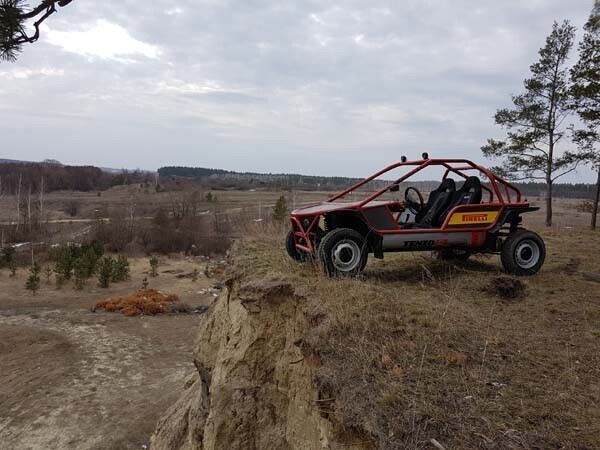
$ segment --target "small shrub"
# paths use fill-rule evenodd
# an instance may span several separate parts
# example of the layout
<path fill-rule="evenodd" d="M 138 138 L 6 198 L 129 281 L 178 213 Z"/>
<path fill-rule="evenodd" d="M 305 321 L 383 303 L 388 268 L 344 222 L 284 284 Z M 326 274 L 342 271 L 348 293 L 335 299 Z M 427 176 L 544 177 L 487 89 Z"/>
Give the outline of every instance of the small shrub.
<path fill-rule="evenodd" d="M 153 256 L 150 260 L 149 262 L 150 266 L 150 275 L 151 277 L 155 277 L 158 276 L 158 271 L 157 271 L 159 263 L 158 258 L 157 258 Z"/>
<path fill-rule="evenodd" d="M 172 302 L 174 303 L 170 303 L 167 307 L 167 312 L 172 313 L 179 313 L 186 314 L 191 313 L 192 309 L 188 304 L 181 302 Z"/>
<path fill-rule="evenodd" d="M 273 208 L 272 217 L 273 221 L 277 223 L 283 223 L 288 217 L 289 213 L 287 203 L 285 196 L 281 195 Z"/>
<path fill-rule="evenodd" d="M 51 283 L 51 279 L 53 272 L 53 271 L 52 267 L 48 264 L 49 265 L 46 265 L 44 270 L 44 274 L 46 281 L 46 282 L 49 286 Z"/>
<path fill-rule="evenodd" d="M 70 200 L 65 203 L 64 208 L 64 212 L 71 217 L 74 217 L 78 215 L 80 208 L 80 204 L 78 201 L 74 200 Z"/>
<path fill-rule="evenodd" d="M 582 200 L 581 202 L 576 205 L 576 210 L 579 212 L 588 213 L 592 213 L 594 209 L 594 204 L 592 201 L 588 200 Z"/>
<path fill-rule="evenodd" d="M 55 272 L 55 285 L 57 290 L 60 290 L 64 285 L 66 281 L 63 275 L 59 273 Z"/>
<path fill-rule="evenodd" d="M 74 263 L 74 281 L 75 289 L 82 290 L 86 283 L 86 279 L 91 276 L 88 271 L 87 261 L 83 257 L 77 258 Z"/>
<path fill-rule="evenodd" d="M 26 289 L 31 290 L 33 295 L 37 295 L 36 294 L 40 287 L 40 268 L 36 261 L 34 262 L 30 269 L 30 273 L 26 283 Z"/>
<path fill-rule="evenodd" d="M 11 268 L 11 263 L 15 263 L 15 259 L 16 249 L 11 246 L 7 246 L 2 248 L 1 253 L 1 259 L 0 261 L 1 265 Z"/>
<path fill-rule="evenodd" d="M 191 278 L 193 282 L 195 282 L 197 281 L 199 276 L 199 272 L 197 268 L 194 268 L 194 271 L 192 272 L 192 276 Z"/>
<path fill-rule="evenodd" d="M 519 299 L 525 297 L 526 293 L 526 285 L 519 279 L 506 276 L 498 276 L 491 279 L 489 285 L 484 288 L 484 291 L 493 295 L 496 295 L 504 299 Z"/>
<path fill-rule="evenodd" d="M 8 267 L 10 271 L 10 277 L 15 277 L 17 272 L 17 269 L 16 262 L 13 260 L 8 263 Z"/>

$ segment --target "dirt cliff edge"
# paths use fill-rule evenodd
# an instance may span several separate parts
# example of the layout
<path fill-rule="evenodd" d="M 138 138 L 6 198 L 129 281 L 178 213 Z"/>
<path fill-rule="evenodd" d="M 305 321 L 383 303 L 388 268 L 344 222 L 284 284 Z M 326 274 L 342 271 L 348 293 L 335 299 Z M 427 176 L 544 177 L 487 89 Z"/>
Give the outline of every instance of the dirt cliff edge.
<path fill-rule="evenodd" d="M 314 369 L 295 344 L 301 336 L 307 324 L 301 306 L 303 298 L 297 294 L 291 283 L 277 279 L 264 278 L 250 281 L 239 279 L 230 280 L 226 291 L 218 298 L 201 325 L 194 357 L 197 372 L 187 383 L 183 394 L 178 402 L 170 408 L 159 422 L 152 438 L 152 450 L 267 449 L 332 449 L 339 448 L 332 440 L 333 433 L 331 424 L 320 411 L 318 393 L 313 383 Z"/>

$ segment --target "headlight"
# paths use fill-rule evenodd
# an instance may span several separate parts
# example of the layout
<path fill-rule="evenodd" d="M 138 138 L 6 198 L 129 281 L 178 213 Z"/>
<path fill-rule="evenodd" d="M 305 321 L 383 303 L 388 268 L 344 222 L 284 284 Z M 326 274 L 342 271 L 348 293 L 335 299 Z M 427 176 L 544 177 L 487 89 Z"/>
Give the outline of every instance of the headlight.
<path fill-rule="evenodd" d="M 302 223 L 304 228 L 306 229 L 310 226 L 311 222 L 311 220 L 307 218 L 306 218 L 304 219 L 303 219 Z"/>

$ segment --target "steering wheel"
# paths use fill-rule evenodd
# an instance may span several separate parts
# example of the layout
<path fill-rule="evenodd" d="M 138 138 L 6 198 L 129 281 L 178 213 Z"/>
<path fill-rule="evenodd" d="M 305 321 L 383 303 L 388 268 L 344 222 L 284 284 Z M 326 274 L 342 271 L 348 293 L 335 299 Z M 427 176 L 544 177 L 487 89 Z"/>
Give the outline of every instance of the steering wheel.
<path fill-rule="evenodd" d="M 412 213 L 416 215 L 423 210 L 424 206 L 424 202 L 423 197 L 419 190 L 414 187 L 408 187 L 405 192 L 405 200 L 406 206 Z"/>

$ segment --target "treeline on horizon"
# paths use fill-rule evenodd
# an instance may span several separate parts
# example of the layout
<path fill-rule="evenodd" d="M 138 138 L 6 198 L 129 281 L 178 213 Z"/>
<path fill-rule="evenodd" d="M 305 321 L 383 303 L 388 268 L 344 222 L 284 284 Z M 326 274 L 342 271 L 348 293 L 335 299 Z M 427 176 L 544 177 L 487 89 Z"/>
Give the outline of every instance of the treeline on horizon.
<path fill-rule="evenodd" d="M 94 166 L 73 166 L 43 163 L 0 163 L 0 195 L 16 195 L 20 186 L 23 195 L 31 188 L 31 192 L 39 192 L 43 184 L 44 192 L 67 190 L 87 192 L 107 190 L 114 186 L 142 183 L 154 183 L 153 174 L 148 172 L 123 170 L 118 172 L 109 172 Z M 203 184 L 209 187 L 239 189 L 260 188 L 320 190 L 340 190 L 361 180 L 357 178 L 317 176 L 294 174 L 282 174 L 247 172 L 238 172 L 221 169 L 169 166 L 158 169 L 161 184 L 168 188 L 170 181 L 183 179 Z M 593 198 L 595 188 L 594 184 L 578 183 L 562 183 L 553 185 L 555 196 L 563 198 Z M 542 196 L 546 188 L 544 183 L 532 182 L 516 182 L 523 194 L 529 196 Z M 428 190 L 434 187 L 435 181 L 415 181 L 420 189 Z M 380 188 L 388 182 L 379 180 L 371 188 Z"/>
<path fill-rule="evenodd" d="M 50 192 L 64 190 L 80 191 L 84 192 L 106 190 L 113 186 L 153 181 L 152 175 L 146 172 L 124 170 L 117 173 L 112 173 L 93 166 L 71 166 L 58 164 L 38 163 L 14 163 L 0 163 L 0 194 L 16 195 L 20 188 L 22 194 L 31 189 L 32 192 L 39 192 L 43 188 L 44 192 Z"/>
<path fill-rule="evenodd" d="M 244 183 L 250 186 L 267 186 L 281 188 L 330 189 L 338 189 L 347 187 L 361 180 L 357 178 L 314 176 L 294 174 L 280 174 L 230 171 L 221 169 L 174 166 L 166 166 L 158 170 L 161 179 L 170 178 L 176 179 L 181 178 L 189 179 L 209 184 L 219 181 L 224 182 L 230 187 L 235 187 L 237 183 Z M 593 198 L 595 191 L 595 185 L 584 183 L 559 183 L 553 185 L 554 196 L 562 198 Z M 539 182 L 516 182 L 515 184 L 521 191 L 524 196 L 543 196 L 547 184 Z M 420 181 L 414 183 L 429 185 L 431 181 Z M 387 183 L 380 180 L 379 184 Z"/>

